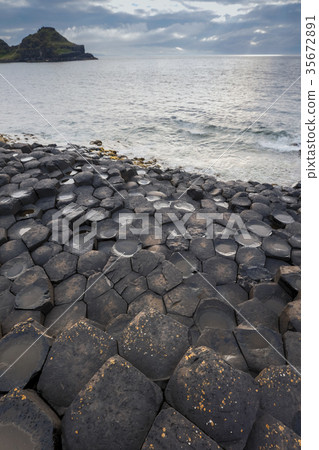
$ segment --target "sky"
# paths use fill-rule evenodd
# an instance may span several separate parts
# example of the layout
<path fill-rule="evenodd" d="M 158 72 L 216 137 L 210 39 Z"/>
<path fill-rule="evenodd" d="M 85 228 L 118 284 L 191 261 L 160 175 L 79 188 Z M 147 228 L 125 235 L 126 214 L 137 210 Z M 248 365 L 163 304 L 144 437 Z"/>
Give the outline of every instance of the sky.
<path fill-rule="evenodd" d="M 208 54 L 300 54 L 300 0 L 222 0 L 218 1 L 204 0 L 18 0 L 0 0 L 0 38 L 5 40 L 9 45 L 17 45 L 25 35 L 36 32 L 41 26 L 52 26 L 71 41 L 85 46 L 87 51 L 99 56 L 157 55 Z"/>

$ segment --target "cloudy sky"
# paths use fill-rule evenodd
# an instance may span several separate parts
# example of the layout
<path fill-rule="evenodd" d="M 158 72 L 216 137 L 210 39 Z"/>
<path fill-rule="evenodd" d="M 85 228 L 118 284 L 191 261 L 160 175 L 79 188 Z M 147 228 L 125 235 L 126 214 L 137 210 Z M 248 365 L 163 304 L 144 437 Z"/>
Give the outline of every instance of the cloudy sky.
<path fill-rule="evenodd" d="M 0 38 L 6 40 L 11 46 L 19 43 L 23 37 L 36 31 L 42 26 L 52 26 L 72 41 L 86 46 L 86 50 L 101 56 L 129 55 L 195 54 L 300 54 L 300 1 L 292 0 L 163 0 L 0 0 Z"/>

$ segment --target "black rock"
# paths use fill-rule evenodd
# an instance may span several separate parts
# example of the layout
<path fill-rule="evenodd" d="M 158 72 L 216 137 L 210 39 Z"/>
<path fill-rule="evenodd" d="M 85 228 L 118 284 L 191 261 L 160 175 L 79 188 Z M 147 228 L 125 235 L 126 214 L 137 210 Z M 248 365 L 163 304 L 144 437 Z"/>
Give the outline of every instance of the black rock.
<path fill-rule="evenodd" d="M 171 263 L 165 260 L 161 265 L 151 272 L 147 277 L 147 281 L 149 289 L 160 295 L 164 294 L 180 284 L 183 280 L 183 276 L 181 272 Z"/>
<path fill-rule="evenodd" d="M 212 257 L 213 256 L 215 256 L 215 252 L 214 248 L 213 241 L 204 237 L 203 238 L 199 237 L 199 238 L 192 239 L 190 243 L 190 250 L 199 260 L 204 261 Z"/>
<path fill-rule="evenodd" d="M 57 416 L 49 407 L 34 391 L 15 389 L 0 399 L 0 414 L 1 446 L 5 449 L 24 449 L 28 450 L 37 449 L 42 449 L 53 450 L 60 447 L 60 421 Z"/>
<path fill-rule="evenodd" d="M 258 266 L 252 266 L 243 264 L 239 266 L 238 275 L 238 284 L 249 292 L 251 290 L 252 286 L 258 283 L 269 281 L 273 281 L 273 277 L 266 267 Z"/>
<path fill-rule="evenodd" d="M 22 253 L 28 250 L 27 249 L 27 248 L 20 238 L 16 240 L 11 240 L 1 245 L 0 250 L 0 263 L 3 264 L 12 259 L 18 256 Z"/>
<path fill-rule="evenodd" d="M 133 320 L 133 316 L 129 314 L 120 314 L 109 322 L 105 327 L 105 331 L 115 339 L 118 341 L 120 340 L 123 333 L 128 324 Z"/>
<path fill-rule="evenodd" d="M 125 449 L 140 449 L 159 410 L 162 400 L 161 390 L 157 385 L 149 380 L 138 370 L 119 356 L 110 358 L 92 378 L 87 385 L 77 396 L 66 412 L 62 421 L 63 447 L 67 450 L 92 448 L 96 449 L 109 448 L 116 450 Z"/>
<path fill-rule="evenodd" d="M 178 362 L 189 346 L 187 328 L 183 325 L 162 314 L 155 310 L 150 310 L 139 313 L 129 324 L 124 331 L 119 343 L 119 354 L 129 361 L 149 378 L 153 380 L 164 380 L 169 378 L 173 372 Z"/>
<path fill-rule="evenodd" d="M 63 281 L 56 286 L 54 290 L 54 301 L 56 305 L 71 303 L 78 300 L 81 300 L 85 291 L 86 285 L 86 278 L 82 275 L 76 274 Z"/>
<path fill-rule="evenodd" d="M 14 309 L 15 296 L 7 289 L 0 293 L 0 303 L 1 307 L 0 312 L 0 322 L 1 322 L 6 319 L 6 318 L 11 311 Z"/>
<path fill-rule="evenodd" d="M 295 300 L 295 301 L 288 303 L 281 313 L 280 318 L 280 330 L 283 335 L 288 329 L 294 331 L 301 332 L 301 300 Z"/>
<path fill-rule="evenodd" d="M 243 302 L 248 299 L 248 294 L 246 290 L 242 288 L 239 284 L 235 283 L 230 283 L 232 284 L 219 285 L 216 289 L 214 296 L 218 299 L 225 302 L 229 305 L 235 306 L 238 304 Z"/>
<path fill-rule="evenodd" d="M 251 266 L 264 266 L 266 259 L 264 252 L 259 248 L 241 247 L 240 247 L 237 252 L 236 257 L 236 261 L 239 265 L 243 264 Z"/>
<path fill-rule="evenodd" d="M 53 288 L 51 282 L 46 278 L 42 278 L 37 280 L 31 285 L 29 285 L 20 290 L 16 296 L 15 301 L 15 309 L 32 310 L 38 310 L 46 314 L 51 310 L 54 304 L 53 297 Z"/>
<path fill-rule="evenodd" d="M 135 299 L 131 304 L 130 302 L 128 309 L 128 313 L 134 316 L 140 312 L 145 309 L 151 308 L 156 310 L 165 315 L 166 311 L 162 297 L 156 294 L 151 291 L 147 291 Z"/>
<path fill-rule="evenodd" d="M 70 328 L 61 333 L 54 343 L 49 353 L 41 373 L 37 388 L 43 398 L 56 410 L 60 413 L 71 404 L 77 394 L 97 371 L 109 358 L 117 353 L 117 348 L 116 341 L 104 332 L 95 327 L 88 324 L 84 321 L 79 321 Z"/>
<path fill-rule="evenodd" d="M 40 198 L 52 197 L 56 195 L 57 191 L 56 187 L 57 183 L 55 180 L 51 179 L 44 179 L 42 180 L 41 180 L 36 184 L 34 188 L 37 194 Z"/>
<path fill-rule="evenodd" d="M 156 418 L 141 450 L 165 450 L 169 449 L 180 450 L 185 450 L 193 447 L 195 450 L 214 450 L 220 449 L 217 443 L 210 438 L 191 422 L 175 410 L 172 408 L 164 408 Z"/>
<path fill-rule="evenodd" d="M 196 310 L 194 316 L 194 320 L 197 327 L 202 333 L 206 328 L 219 329 L 226 329 L 231 330 L 235 328 L 237 324 L 236 323 L 234 312 L 232 308 L 224 302 L 216 299 L 203 299 L 200 303 Z"/>
<path fill-rule="evenodd" d="M 300 267 L 297 266 L 287 267 L 284 266 L 279 268 L 277 274 L 276 272 L 275 280 L 281 286 L 293 297 L 295 297 L 301 288 L 301 272 Z"/>
<path fill-rule="evenodd" d="M 8 261 L 0 267 L 0 274 L 11 280 L 13 280 L 17 278 L 25 272 L 29 268 L 33 266 L 33 262 L 28 252 L 24 252 L 19 256 Z"/>
<path fill-rule="evenodd" d="M 231 366 L 236 369 L 248 372 L 248 368 L 244 358 L 239 348 L 236 340 L 232 331 L 231 330 L 214 328 L 216 329 L 206 328 L 201 334 L 198 339 L 196 345 L 197 347 L 203 346 L 211 348 L 217 353 L 221 355 L 224 360 Z"/>
<path fill-rule="evenodd" d="M 56 306 L 50 311 L 46 317 L 45 322 L 45 327 L 48 328 L 48 332 L 51 336 L 55 337 L 59 335 L 62 331 L 69 328 L 78 321 L 86 317 L 86 305 L 82 300 L 74 304 L 65 304 Z"/>
<path fill-rule="evenodd" d="M 132 272 L 118 282 L 113 288 L 122 296 L 125 301 L 129 304 L 142 294 L 147 290 L 147 285 L 146 278 L 136 273 Z"/>
<path fill-rule="evenodd" d="M 266 367 L 273 365 L 281 365 L 285 363 L 285 359 L 281 335 L 275 331 L 264 326 L 259 326 L 255 329 L 247 325 L 240 325 L 234 332 L 237 341 L 247 363 L 249 369 L 254 373 L 258 373 Z"/>
<path fill-rule="evenodd" d="M 245 448 L 247 450 L 254 450 L 258 448 L 268 449 L 269 448 L 277 448 L 283 450 L 296 450 L 301 448 L 301 441 L 299 436 L 294 431 L 287 427 L 281 422 L 269 414 L 265 413 L 261 413 L 253 426 L 252 430 Z"/>
<path fill-rule="evenodd" d="M 110 281 L 111 281 L 115 284 L 127 275 L 132 271 L 130 260 L 131 259 L 120 257 L 112 256 L 108 259 L 107 263 L 103 269 L 103 272 L 106 274 Z"/>
<path fill-rule="evenodd" d="M 86 185 L 91 186 L 93 181 L 93 173 L 88 171 L 84 171 L 74 176 L 74 180 L 77 185 L 80 186 Z"/>
<path fill-rule="evenodd" d="M 203 262 L 203 270 L 208 273 L 212 275 L 215 279 L 217 286 L 225 284 L 234 283 L 236 282 L 237 274 L 237 270 L 238 268 L 236 263 L 230 259 L 219 256 L 215 256 Z"/>
<path fill-rule="evenodd" d="M 62 251 L 62 246 L 56 243 L 52 242 L 47 242 L 32 252 L 32 258 L 35 264 L 43 266 L 53 257 L 57 254 Z"/>
<path fill-rule="evenodd" d="M 44 315 L 41 311 L 29 310 L 19 310 L 13 309 L 2 322 L 1 324 L 3 335 L 7 334 L 11 331 L 13 327 L 19 323 L 28 321 L 30 319 L 33 321 L 37 322 L 42 325 L 44 322 Z"/>
<path fill-rule="evenodd" d="M 79 257 L 77 269 L 79 273 L 87 277 L 96 273 L 101 272 L 107 261 L 107 257 L 104 252 L 92 250 L 84 254 Z"/>
<path fill-rule="evenodd" d="M 113 286 L 112 282 L 101 272 L 98 272 L 93 275 L 92 275 L 88 278 L 85 290 L 85 301 L 93 300 L 96 298 L 109 291 Z M 84 288 L 83 291 L 84 293 Z"/>
<path fill-rule="evenodd" d="M 111 289 L 98 297 L 94 298 L 85 299 L 87 306 L 87 317 L 101 324 L 106 325 L 113 319 L 119 315 L 126 313 L 127 309 L 127 304 L 119 294 L 113 289 Z"/>
<path fill-rule="evenodd" d="M 291 247 L 286 240 L 274 235 L 264 238 L 263 242 L 262 247 L 265 252 L 266 256 L 268 256 L 272 258 L 280 259 L 289 261 L 291 252 Z"/>
<path fill-rule="evenodd" d="M 250 375 L 232 368 L 212 350 L 206 347 L 190 348 L 184 356 L 177 367 L 168 384 L 165 393 L 166 401 L 196 425 L 225 449 L 243 449 L 255 419 L 259 403 L 259 388 Z"/>
<path fill-rule="evenodd" d="M 59 282 L 64 280 L 74 274 L 76 271 L 77 262 L 78 258 L 74 255 L 67 252 L 61 252 L 49 260 L 44 266 L 44 268 L 49 277 L 52 282 Z"/>
<path fill-rule="evenodd" d="M 285 352 L 286 359 L 294 366 L 297 367 L 301 367 L 301 333 L 299 332 L 287 331 L 283 336 L 283 340 Z"/>
<path fill-rule="evenodd" d="M 292 367 L 288 366 L 272 366 L 264 369 L 256 378 L 261 390 L 261 401 L 260 405 L 263 410 L 279 420 L 300 435 L 300 427 L 301 377 Z"/>
<path fill-rule="evenodd" d="M 3 196 L 0 200 L 0 216 L 5 216 L 9 214 L 15 214 L 20 210 L 21 206 L 21 204 L 19 200 L 15 198 Z"/>
<path fill-rule="evenodd" d="M 250 324 L 256 327 L 260 325 L 266 326 L 278 332 L 278 315 L 264 304 L 256 298 L 253 298 L 237 305 L 237 316 L 238 324 Z"/>
<path fill-rule="evenodd" d="M 247 230 L 253 233 L 257 236 L 263 238 L 270 236 L 272 233 L 272 228 L 267 224 L 261 220 L 251 220 L 246 223 Z"/>
<path fill-rule="evenodd" d="M 132 267 L 134 271 L 146 277 L 146 276 L 156 268 L 163 259 L 161 255 L 142 249 L 133 256 L 132 261 Z"/>
<path fill-rule="evenodd" d="M 51 344 L 51 340 L 45 333 L 43 327 L 33 322 L 25 322 L 15 326 L 11 332 L 1 339 L 0 344 L 0 391 L 7 392 L 15 387 L 24 388 L 27 384 L 36 374 L 40 372 L 48 353 Z"/>
<path fill-rule="evenodd" d="M 22 235 L 22 239 L 30 251 L 34 250 L 45 242 L 48 238 L 51 232 L 50 229 L 42 225 L 36 225 Z"/>
<path fill-rule="evenodd" d="M 164 295 L 164 300 L 166 308 L 168 313 L 179 314 L 188 317 L 192 317 L 196 309 L 201 297 L 200 293 L 197 288 L 193 289 L 185 284 L 181 284 L 168 292 L 168 293 Z"/>

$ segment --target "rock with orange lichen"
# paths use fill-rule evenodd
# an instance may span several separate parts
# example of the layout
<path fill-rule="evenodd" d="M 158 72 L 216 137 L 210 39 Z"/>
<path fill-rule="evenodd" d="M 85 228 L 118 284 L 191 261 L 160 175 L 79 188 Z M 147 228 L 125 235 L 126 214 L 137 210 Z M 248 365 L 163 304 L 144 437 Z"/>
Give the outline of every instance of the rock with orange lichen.
<path fill-rule="evenodd" d="M 270 414 L 282 422 L 298 434 L 302 433 L 300 421 L 301 412 L 301 379 L 298 368 L 294 368 L 287 365 L 285 366 L 274 366 L 264 369 L 256 378 L 261 390 L 261 408 L 266 412 Z"/>
<path fill-rule="evenodd" d="M 60 421 L 57 416 L 49 407 L 34 391 L 15 388 L 6 395 L 0 399 L 0 430 L 1 448 L 7 450 L 11 449 L 40 450 L 52 450 L 60 448 Z"/>
<path fill-rule="evenodd" d="M 141 450 L 165 450 L 169 449 L 180 450 L 185 450 L 191 448 L 198 450 L 216 450 L 221 448 L 218 444 L 204 433 L 196 426 L 182 415 L 172 408 L 168 408 L 162 410 L 156 418 Z"/>
<path fill-rule="evenodd" d="M 241 371 L 234 369 L 223 360 L 213 350 L 206 347 L 190 348 L 178 365 L 167 386 L 165 394 L 167 402 L 196 425 L 225 449 L 239 450 L 244 448 L 249 434 L 256 417 L 257 410 L 259 405 L 259 389 L 257 384 L 250 375 Z"/>
<path fill-rule="evenodd" d="M 300 437 L 296 433 L 281 422 L 270 415 L 271 414 L 261 414 L 256 421 L 253 427 L 245 448 L 247 450 L 263 449 L 264 450 L 276 448 L 282 450 L 295 450 L 301 448 L 301 442 Z"/>
<path fill-rule="evenodd" d="M 61 333 L 54 343 L 50 351 L 42 371 L 37 387 L 42 396 L 59 414 L 63 412 L 65 408 L 69 406 L 77 394 L 85 385 L 106 360 L 117 353 L 117 345 L 115 340 L 106 333 L 84 321 L 81 320 L 70 328 Z"/>
<path fill-rule="evenodd" d="M 7 392 L 15 387 L 24 388 L 31 379 L 40 372 L 44 363 L 51 345 L 52 339 L 45 333 L 45 329 L 39 324 L 31 319 L 26 322 L 18 324 L 0 341 L 0 391 Z"/>
<path fill-rule="evenodd" d="M 119 340 L 119 354 L 125 358 L 152 380 L 164 380 L 169 378 L 183 355 L 189 347 L 188 332 L 187 327 L 180 323 L 154 309 L 149 309 L 141 312 L 129 323 Z"/>
<path fill-rule="evenodd" d="M 99 450 L 109 449 L 116 450 L 128 449 L 133 450 L 139 450 L 142 445 L 162 403 L 162 394 L 159 387 L 128 362 L 119 356 L 110 358 L 91 379 L 86 386 L 76 397 L 65 413 L 62 423 L 62 429 L 63 449 L 68 450 L 86 450 L 90 449 Z"/>

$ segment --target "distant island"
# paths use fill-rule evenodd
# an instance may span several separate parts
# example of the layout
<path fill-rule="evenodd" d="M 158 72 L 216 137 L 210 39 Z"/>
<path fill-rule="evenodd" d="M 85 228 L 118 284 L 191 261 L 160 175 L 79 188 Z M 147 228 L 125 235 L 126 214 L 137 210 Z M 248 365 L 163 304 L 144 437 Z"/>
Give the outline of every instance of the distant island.
<path fill-rule="evenodd" d="M 42 27 L 35 34 L 31 34 L 24 38 L 20 44 L 15 46 L 9 46 L 4 40 L 0 39 L 0 63 L 17 62 L 59 62 L 66 61 L 89 60 L 98 59 L 89 53 L 85 53 L 84 45 L 78 45 L 69 41 L 55 30 L 53 27 Z"/>

